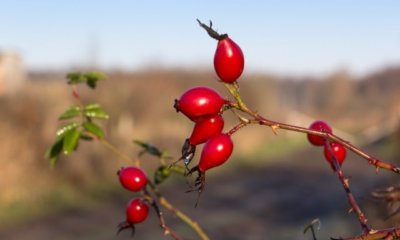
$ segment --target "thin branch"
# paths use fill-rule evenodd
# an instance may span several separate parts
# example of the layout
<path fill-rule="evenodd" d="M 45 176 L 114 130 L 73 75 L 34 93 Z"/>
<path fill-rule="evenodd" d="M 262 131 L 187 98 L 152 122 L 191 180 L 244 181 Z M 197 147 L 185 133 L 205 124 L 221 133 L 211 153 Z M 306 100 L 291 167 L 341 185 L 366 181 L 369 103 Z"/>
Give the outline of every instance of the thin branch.
<path fill-rule="evenodd" d="M 149 197 L 149 200 L 159 219 L 160 227 L 164 229 L 164 234 L 166 235 L 170 235 L 173 239 L 178 240 L 182 240 L 182 238 L 171 228 L 167 225 L 162 212 L 158 206 L 157 202 L 155 200 L 146 189 L 145 191 L 145 195 Z"/>
<path fill-rule="evenodd" d="M 171 203 L 169 203 L 167 199 L 160 194 L 156 186 L 150 182 L 149 181 L 149 185 L 152 190 L 157 197 L 160 204 L 161 205 L 170 211 L 184 222 L 189 226 L 197 233 L 201 240 L 209 240 L 209 238 L 205 232 L 196 221 L 193 220 L 185 214 L 178 209 L 174 207 Z"/>
<path fill-rule="evenodd" d="M 390 228 L 388 229 L 376 230 L 372 230 L 368 233 L 349 238 L 330 238 L 333 240 L 372 240 L 391 239 L 400 239 L 400 228 Z"/>
<path fill-rule="evenodd" d="M 108 141 L 106 139 L 102 138 L 97 138 L 103 145 L 120 158 L 120 159 L 130 163 L 134 161 L 127 155 L 123 153 L 116 147 Z"/>
<path fill-rule="evenodd" d="M 341 167 L 334 153 L 330 143 L 327 139 L 324 143 L 325 144 L 325 148 L 327 148 L 332 158 L 336 172 L 341 183 L 346 193 L 347 198 L 349 203 L 351 207 L 351 211 L 355 213 L 357 216 L 360 223 L 362 229 L 365 234 L 366 234 L 370 232 L 370 228 L 367 224 L 367 219 L 359 206 L 350 189 L 349 184 L 349 179 L 345 177 Z"/>
<path fill-rule="evenodd" d="M 391 171 L 395 173 L 400 174 L 400 169 L 394 165 L 380 160 L 370 155 L 353 145 L 349 142 L 331 133 L 317 131 L 306 128 L 288 124 L 270 120 L 265 118 L 254 111 L 248 107 L 243 101 L 239 93 L 239 89 L 237 85 L 225 84 L 225 85 L 229 92 L 230 92 L 237 102 L 237 104 L 233 103 L 231 107 L 235 108 L 247 114 L 254 118 L 248 122 L 251 124 L 256 124 L 268 126 L 272 128 L 274 132 L 278 129 L 282 129 L 297 132 L 316 135 L 324 138 L 333 142 L 337 142 L 341 144 L 348 149 L 358 155 L 367 160 L 369 164 L 374 166 L 378 168 L 382 168 Z"/>
<path fill-rule="evenodd" d="M 154 194 L 155 194 L 159 201 L 160 205 L 161 205 L 173 213 L 190 227 L 197 233 L 202 240 L 209 240 L 209 238 L 204 231 L 199 225 L 198 223 L 193 220 L 185 214 L 176 208 L 170 203 L 167 200 L 158 190 L 156 186 L 151 182 L 149 180 L 148 184 Z M 100 142 L 109 149 L 115 154 L 119 156 L 122 159 L 127 161 L 131 161 L 131 159 L 127 155 L 123 153 L 117 148 L 105 139 L 99 139 Z M 161 226 L 165 226 L 165 223 L 161 223 Z M 170 228 L 167 229 L 171 230 Z"/>

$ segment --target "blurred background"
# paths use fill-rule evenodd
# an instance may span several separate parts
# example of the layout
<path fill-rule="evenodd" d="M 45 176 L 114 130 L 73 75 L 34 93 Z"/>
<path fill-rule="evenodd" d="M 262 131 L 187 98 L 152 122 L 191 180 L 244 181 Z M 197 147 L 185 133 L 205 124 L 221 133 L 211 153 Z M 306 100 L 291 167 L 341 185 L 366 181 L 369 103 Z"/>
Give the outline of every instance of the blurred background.
<path fill-rule="evenodd" d="M 239 81 L 244 100 L 261 114 L 270 119 L 306 127 L 315 119 L 327 120 L 334 128 L 334 132 L 380 159 L 399 165 L 400 146 L 400 3 L 395 1 L 334 1 L 329 3 L 313 1 L 259 1 L 243 4 L 239 1 L 200 2 L 154 1 L 138 3 L 126 1 L 12 1 L 0 3 L 0 239 L 130 239 L 128 231 L 116 237 L 116 225 L 124 219 L 125 205 L 132 196 L 120 187 L 115 171 L 124 164 L 97 142 L 80 144 L 79 151 L 66 158 L 62 158 L 56 168 L 51 169 L 43 153 L 51 145 L 60 124 L 56 118 L 74 102 L 64 76 L 71 71 L 102 70 L 108 75 L 108 80 L 101 82 L 96 91 L 80 89 L 85 102 L 99 102 L 112 117 L 105 125 L 108 140 L 133 157 L 141 150 L 132 143 L 133 138 L 151 142 L 178 158 L 182 143 L 190 133 L 193 124 L 173 110 L 173 102 L 188 88 L 201 85 L 213 86 L 224 96 L 229 96 L 213 71 L 212 59 L 216 44 L 197 24 L 196 17 L 205 22 L 211 19 L 219 32 L 226 32 L 242 47 L 246 61 L 245 71 Z M 337 178 L 324 159 L 321 149 L 311 147 L 302 134 L 279 131 L 276 137 L 269 128 L 250 126 L 234 135 L 235 152 L 227 164 L 208 173 L 206 190 L 202 195 L 199 207 L 193 208 L 197 195 L 184 193 L 188 188 L 184 177 L 174 177 L 160 189 L 170 201 L 200 223 L 212 239 L 311 239 L 310 235 L 303 235 L 303 228 L 315 218 L 320 218 L 322 225 L 317 235 L 320 239 L 358 234 L 360 230 L 356 217 L 347 213 L 349 206 Z M 394 226 L 400 222 L 395 218 L 384 221 L 387 211 L 386 204 L 372 199 L 369 194 L 374 189 L 397 184 L 399 177 L 383 169 L 379 174 L 364 160 L 350 153 L 343 167 L 346 174 L 351 177 L 351 187 L 374 228 Z M 154 213 L 149 220 L 137 227 L 136 239 L 164 239 Z M 166 213 L 167 222 L 187 239 L 197 239 L 196 235 L 176 218 Z M 147 156 L 143 164 L 151 176 L 157 161 Z M 237 120 L 228 112 L 226 130 Z"/>

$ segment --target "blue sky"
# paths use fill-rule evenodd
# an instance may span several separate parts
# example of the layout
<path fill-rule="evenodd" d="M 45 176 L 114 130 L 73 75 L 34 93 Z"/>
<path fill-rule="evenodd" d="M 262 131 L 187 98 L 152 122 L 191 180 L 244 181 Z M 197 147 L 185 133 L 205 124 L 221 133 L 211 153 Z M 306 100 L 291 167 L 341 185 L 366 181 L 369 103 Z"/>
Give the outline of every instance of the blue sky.
<path fill-rule="evenodd" d="M 125 0 L 109 1 L 102 0 L 92 1 L 63 0 L 11 1 L 0 0 L 0 50 L 14 50 L 22 53 L 29 69 L 60 69 L 87 64 L 95 59 L 97 64 L 108 69 L 117 68 L 129 70 L 149 66 L 211 68 L 213 55 L 216 44 L 196 23 L 196 18 L 206 21 L 213 20 L 215 28 L 221 32 L 226 32 L 241 46 L 246 58 L 246 71 L 261 71 L 282 74 L 324 74 L 340 69 L 347 69 L 354 74 L 364 74 L 381 68 L 388 65 L 400 64 L 400 1 L 341 0 L 325 1 L 246 1 L 230 0 L 212 1 L 208 0 L 198 1 L 129 1 Z"/>

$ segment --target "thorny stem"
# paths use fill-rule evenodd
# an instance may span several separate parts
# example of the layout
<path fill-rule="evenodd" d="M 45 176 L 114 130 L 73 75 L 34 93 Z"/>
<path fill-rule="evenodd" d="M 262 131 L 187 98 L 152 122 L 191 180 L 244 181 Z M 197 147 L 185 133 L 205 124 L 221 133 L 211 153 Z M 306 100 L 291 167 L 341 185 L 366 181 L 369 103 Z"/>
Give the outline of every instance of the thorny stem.
<path fill-rule="evenodd" d="M 197 233 L 201 240 L 209 240 L 209 238 L 205 232 L 196 221 L 193 220 L 185 214 L 176 208 L 170 203 L 169 203 L 167 199 L 161 195 L 155 185 L 151 183 L 149 183 L 150 188 L 151 188 L 158 199 L 160 204 L 178 217 L 189 226 Z"/>
<path fill-rule="evenodd" d="M 265 118 L 247 106 L 242 99 L 239 91 L 239 87 L 237 83 L 232 84 L 224 84 L 227 89 L 234 98 L 236 102 L 229 102 L 230 107 L 238 110 L 253 118 L 246 121 L 241 121 L 228 132 L 228 134 L 233 134 L 238 130 L 250 124 L 257 124 L 271 127 L 272 131 L 276 134 L 276 130 L 281 129 L 308 134 L 311 134 L 323 137 L 325 140 L 325 144 L 329 145 L 329 149 L 333 155 L 329 142 L 337 142 L 356 154 L 367 160 L 369 164 L 375 166 L 378 171 L 381 168 L 400 174 L 400 169 L 394 165 L 380 160 L 366 153 L 353 145 L 349 142 L 331 133 L 323 132 L 288 124 L 270 120 Z M 342 170 L 338 163 L 337 159 L 334 158 L 335 167 L 339 178 L 346 192 L 348 201 L 352 208 L 351 210 L 357 214 L 363 233 L 363 234 L 352 238 L 340 239 L 343 240 L 366 240 L 389 239 L 400 239 L 400 228 L 396 228 L 380 230 L 372 230 L 367 224 L 367 219 L 355 199 L 349 187 L 349 180 L 345 178 Z"/>
<path fill-rule="evenodd" d="M 400 175 L 400 169 L 394 165 L 380 160 L 370 155 L 359 149 L 353 145 L 349 142 L 331 133 L 317 131 L 306 128 L 274 121 L 265 118 L 249 108 L 247 106 L 243 101 L 238 91 L 238 87 L 235 87 L 230 84 L 224 84 L 233 96 L 238 103 L 230 103 L 232 107 L 247 114 L 254 119 L 249 120 L 249 124 L 256 124 L 268 126 L 272 128 L 274 132 L 278 129 L 282 129 L 297 132 L 316 135 L 324 138 L 333 142 L 337 142 L 341 144 L 348 149 L 358 155 L 367 160 L 369 164 L 374 166 L 378 169 L 381 168 L 392 171 Z"/>
<path fill-rule="evenodd" d="M 164 234 L 166 235 L 170 235 L 173 239 L 178 240 L 182 240 L 182 238 L 172 229 L 168 226 L 167 225 L 163 216 L 163 214 L 160 209 L 156 201 L 155 200 L 145 188 L 145 194 L 151 198 L 150 202 L 154 209 L 159 219 L 160 225 L 160 227 L 164 229 Z"/>
<path fill-rule="evenodd" d="M 364 234 L 349 238 L 330 238 L 333 240 L 369 240 L 388 239 L 400 239 L 400 228 L 388 228 L 390 229 L 375 230 L 371 230 L 368 234 Z"/>
<path fill-rule="evenodd" d="M 184 222 L 195 231 L 202 240 L 209 240 L 209 238 L 199 224 L 193 220 L 185 214 L 176 208 L 170 203 L 167 200 L 158 190 L 156 186 L 149 180 L 148 184 L 155 195 L 158 199 L 160 204 L 174 214 Z M 99 137 L 91 134 L 92 139 L 97 140 L 114 154 L 118 156 L 122 160 L 131 163 L 133 160 L 126 154 L 122 152 L 114 145 L 104 138 Z M 151 199 L 151 203 L 156 212 L 159 219 L 161 228 L 163 228 L 166 235 L 168 234 L 176 240 L 180 240 L 183 239 L 179 237 L 176 232 L 166 225 L 163 215 L 154 199 Z M 82 101 L 78 92 L 76 85 L 72 85 L 72 94 L 80 106 L 83 112 L 84 106 Z M 165 156 L 161 156 L 161 164 L 165 164 Z M 179 173 L 184 173 L 176 168 L 172 170 Z M 145 190 L 144 194 L 151 198 L 151 195 Z M 139 161 L 135 161 L 136 165 L 139 166 Z"/>
<path fill-rule="evenodd" d="M 357 202 L 352 193 L 349 186 L 349 179 L 345 177 L 340 165 L 336 157 L 335 156 L 330 143 L 327 139 L 324 143 L 325 144 L 325 148 L 327 148 L 331 155 L 333 160 L 334 166 L 335 169 L 339 179 L 342 184 L 351 207 L 350 211 L 354 212 L 357 216 L 364 234 L 368 234 L 370 231 L 369 225 L 368 227 L 367 222 L 368 221 Z"/>
<path fill-rule="evenodd" d="M 209 240 L 207 235 L 197 222 L 193 220 L 185 214 L 176 208 L 160 193 L 155 185 L 149 180 L 148 184 L 152 191 L 158 199 L 159 203 L 174 214 L 184 222 L 195 231 L 202 240 Z M 132 161 L 127 155 L 123 153 L 113 145 L 103 138 L 99 139 L 101 143 L 122 159 L 128 161 Z M 161 227 L 163 228 L 165 232 L 169 232 L 170 235 L 176 239 L 180 239 L 180 237 L 176 238 L 173 236 L 177 234 L 172 232 L 172 229 L 166 226 L 165 221 L 162 217 L 162 213 L 157 206 L 157 209 Z M 153 207 L 157 203 L 152 203 Z"/>

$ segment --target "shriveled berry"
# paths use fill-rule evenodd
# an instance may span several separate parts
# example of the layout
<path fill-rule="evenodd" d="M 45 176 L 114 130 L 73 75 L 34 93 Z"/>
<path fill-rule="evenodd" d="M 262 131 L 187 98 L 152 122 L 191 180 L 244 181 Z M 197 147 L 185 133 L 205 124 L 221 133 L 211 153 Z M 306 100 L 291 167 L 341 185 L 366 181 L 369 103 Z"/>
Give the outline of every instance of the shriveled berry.
<path fill-rule="evenodd" d="M 215 90 L 207 87 L 196 87 L 186 91 L 180 98 L 179 100 L 175 100 L 175 104 L 174 106 L 176 110 L 181 112 L 194 122 L 196 122 L 219 113 L 222 107 L 226 102 Z"/>
<path fill-rule="evenodd" d="M 224 121 L 221 115 L 216 115 L 202 120 L 196 123 L 194 127 L 190 137 L 189 138 L 189 143 L 192 145 L 196 145 L 201 144 L 205 142 L 210 138 L 220 133 L 221 133 L 222 130 L 224 126 Z"/>
<path fill-rule="evenodd" d="M 137 224 L 143 222 L 148 216 L 149 211 L 149 207 L 147 203 L 139 199 L 132 199 L 128 204 L 126 211 L 126 218 L 127 216 L 126 222 L 130 224 Z"/>
<path fill-rule="evenodd" d="M 230 135 L 226 134 L 219 134 L 209 139 L 206 143 L 202 151 L 199 163 L 198 165 L 198 169 L 200 172 L 204 172 L 211 168 L 217 167 L 217 166 L 221 165 L 227 161 L 232 153 L 233 149 L 233 142 L 231 139 Z"/>
<path fill-rule="evenodd" d="M 322 132 L 331 133 L 332 133 L 332 129 L 330 125 L 323 121 L 319 120 L 314 122 L 309 126 L 309 129 Z M 307 134 L 307 137 L 310 143 L 317 146 L 321 146 L 325 144 L 324 143 L 325 139 L 322 137 L 317 135 L 311 134 Z"/>
<path fill-rule="evenodd" d="M 333 170 L 335 170 L 335 168 L 334 159 L 335 157 L 339 164 L 341 166 L 346 158 L 347 153 L 346 149 L 342 144 L 335 142 L 331 143 L 330 142 L 330 146 L 332 151 L 332 153 L 326 145 L 324 148 L 324 154 L 326 159 L 330 164 Z M 333 156 L 332 154 L 333 151 Z"/>
<path fill-rule="evenodd" d="M 148 179 L 145 173 L 142 169 L 135 167 L 131 166 L 129 167 L 125 167 L 121 168 L 118 172 L 119 180 L 122 186 L 128 190 L 136 192 L 141 190 L 147 185 Z"/>

